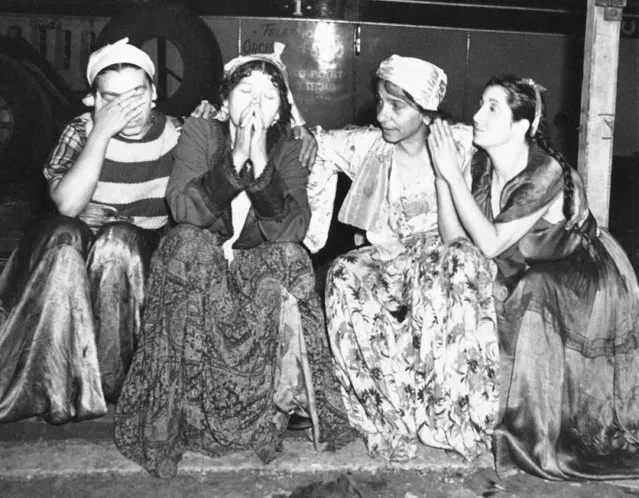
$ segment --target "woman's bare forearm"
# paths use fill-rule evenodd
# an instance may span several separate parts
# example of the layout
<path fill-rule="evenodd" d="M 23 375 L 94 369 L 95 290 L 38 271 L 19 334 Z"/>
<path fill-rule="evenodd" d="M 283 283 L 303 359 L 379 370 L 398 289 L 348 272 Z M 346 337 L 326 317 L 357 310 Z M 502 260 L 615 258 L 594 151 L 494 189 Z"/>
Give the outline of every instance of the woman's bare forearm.
<path fill-rule="evenodd" d="M 83 211 L 90 201 L 94 193 L 98 183 L 103 164 L 107 146 L 111 137 L 94 130 L 89 135 L 86 143 L 73 166 L 61 179 L 50 186 L 50 195 L 60 214 L 72 217 L 76 217 Z"/>

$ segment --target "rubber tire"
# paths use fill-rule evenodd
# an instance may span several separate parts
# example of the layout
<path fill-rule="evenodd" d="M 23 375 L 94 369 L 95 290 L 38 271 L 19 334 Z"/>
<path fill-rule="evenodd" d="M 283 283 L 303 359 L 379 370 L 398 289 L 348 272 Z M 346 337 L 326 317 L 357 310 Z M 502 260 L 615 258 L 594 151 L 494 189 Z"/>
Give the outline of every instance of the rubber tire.
<path fill-rule="evenodd" d="M 130 43 L 140 47 L 147 41 L 156 38 L 165 38 L 175 45 L 182 57 L 184 70 L 182 82 L 177 91 L 165 100 L 157 102 L 157 109 L 171 116 L 188 116 L 202 99 L 216 100 L 223 72 L 223 60 L 217 39 L 204 21 L 184 6 L 171 4 L 152 4 L 135 5 L 110 19 L 100 33 L 95 44 L 96 48 L 128 36 Z"/>
<path fill-rule="evenodd" d="M 37 170 L 42 168 L 46 157 L 50 151 L 53 144 L 53 135 L 54 125 L 52 108 L 47 94 L 42 86 L 35 77 L 10 54 L 0 51 L 0 93 L 6 100 L 13 116 L 14 124 L 13 132 L 7 143 L 0 148 L 0 173 L 3 182 L 18 182 L 34 174 Z"/>

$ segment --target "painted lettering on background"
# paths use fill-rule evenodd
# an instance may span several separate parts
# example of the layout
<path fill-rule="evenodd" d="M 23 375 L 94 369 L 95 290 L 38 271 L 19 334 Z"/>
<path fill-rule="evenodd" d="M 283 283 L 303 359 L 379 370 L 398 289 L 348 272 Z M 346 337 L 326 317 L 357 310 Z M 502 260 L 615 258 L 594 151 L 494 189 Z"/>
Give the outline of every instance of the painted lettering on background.
<path fill-rule="evenodd" d="M 248 55 L 256 53 L 273 53 L 273 42 L 258 42 L 251 40 L 245 40 L 242 44 L 242 55 Z"/>
<path fill-rule="evenodd" d="M 299 21 L 284 20 L 253 23 L 243 22 L 242 31 L 247 37 L 241 41 L 241 52 L 245 55 L 256 53 L 271 53 L 275 42 L 282 42 L 287 46 L 282 57 L 288 69 L 289 81 L 299 108 L 309 123 L 319 123 L 328 127 L 339 127 L 352 121 L 353 104 L 352 87 L 352 61 L 345 40 L 353 38 L 348 26 L 333 22 Z"/>

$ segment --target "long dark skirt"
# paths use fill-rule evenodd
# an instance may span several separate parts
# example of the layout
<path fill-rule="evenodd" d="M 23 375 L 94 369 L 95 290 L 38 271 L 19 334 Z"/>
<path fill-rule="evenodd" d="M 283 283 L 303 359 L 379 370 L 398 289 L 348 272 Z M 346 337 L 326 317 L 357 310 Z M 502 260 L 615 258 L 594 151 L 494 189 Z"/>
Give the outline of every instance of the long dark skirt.
<path fill-rule="evenodd" d="M 503 398 L 503 419 L 494 431 L 494 447 L 498 474 L 506 476 L 522 469 L 545 479 L 615 479 L 639 476 L 639 315 L 637 311 L 639 291 L 632 267 L 616 241 L 603 230 L 601 235 L 593 240 L 589 250 L 583 250 L 566 259 L 533 265 L 504 300 L 500 321 Z"/>
<path fill-rule="evenodd" d="M 252 448 L 263 461 L 270 462 L 282 448 L 281 435 L 292 412 L 307 416 L 314 421 L 314 439 L 338 445 L 347 442 L 353 435 L 344 414 L 338 385 L 333 373 L 319 299 L 314 289 L 315 281 L 309 257 L 300 245 L 291 243 L 265 244 L 254 249 L 234 251 L 234 260 L 230 263 L 225 259 L 218 235 L 189 225 L 181 225 L 170 232 L 162 241 L 152 261 L 148 290 L 149 294 L 140 343 L 116 409 L 115 426 L 116 444 L 123 454 L 156 475 L 166 477 L 174 475 L 183 453 L 188 450 L 215 456 L 234 450 Z"/>
<path fill-rule="evenodd" d="M 132 357 L 139 329 L 146 269 L 158 235 L 127 223 L 119 222 L 105 225 L 95 236 L 83 221 L 54 214 L 28 231 L 0 277 L 0 422 L 7 422 L 38 415 L 55 424 L 98 417 L 106 413 L 106 400 L 116 400 Z"/>

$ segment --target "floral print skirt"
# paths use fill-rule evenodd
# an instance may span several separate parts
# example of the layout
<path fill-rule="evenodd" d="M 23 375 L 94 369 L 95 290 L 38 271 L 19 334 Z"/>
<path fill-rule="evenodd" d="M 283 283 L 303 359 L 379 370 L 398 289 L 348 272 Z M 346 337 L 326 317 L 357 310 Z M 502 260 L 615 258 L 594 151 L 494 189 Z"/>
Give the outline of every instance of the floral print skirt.
<path fill-rule="evenodd" d="M 375 246 L 360 248 L 338 258 L 330 269 L 327 283 L 326 298 L 329 337 L 350 423 L 365 435 L 369 453 L 395 461 L 403 461 L 414 457 L 419 444 L 454 450 L 469 459 L 490 448 L 492 429 L 496 422 L 499 404 L 498 361 L 498 343 L 492 286 L 496 266 L 467 241 L 460 239 L 443 246 L 438 235 L 428 232 L 403 241 L 407 251 L 390 261 L 384 261 Z"/>

